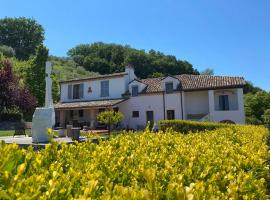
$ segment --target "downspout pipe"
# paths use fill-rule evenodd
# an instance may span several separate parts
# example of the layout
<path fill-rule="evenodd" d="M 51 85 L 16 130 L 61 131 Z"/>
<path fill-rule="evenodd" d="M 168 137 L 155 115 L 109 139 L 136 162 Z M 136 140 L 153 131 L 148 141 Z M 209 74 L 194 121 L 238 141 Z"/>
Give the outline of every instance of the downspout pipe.
<path fill-rule="evenodd" d="M 183 99 L 182 94 L 183 96 L 183 92 L 181 89 L 180 93 L 181 107 L 181 114 L 182 120 L 184 120 L 183 117 L 184 117 L 183 108 Z"/>
<path fill-rule="evenodd" d="M 165 112 L 165 92 L 163 91 L 162 95 L 163 93 L 163 112 L 164 116 L 163 116 L 165 121 L 166 117 Z"/>

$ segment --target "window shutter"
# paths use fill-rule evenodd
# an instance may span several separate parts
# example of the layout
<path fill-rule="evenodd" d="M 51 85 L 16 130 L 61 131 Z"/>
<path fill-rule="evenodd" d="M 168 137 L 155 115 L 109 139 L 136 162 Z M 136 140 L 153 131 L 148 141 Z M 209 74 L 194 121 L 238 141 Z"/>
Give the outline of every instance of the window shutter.
<path fill-rule="evenodd" d="M 223 110 L 223 96 L 221 96 L 223 95 L 219 96 L 219 110 Z"/>
<path fill-rule="evenodd" d="M 72 85 L 68 85 L 68 99 L 72 99 Z"/>
<path fill-rule="evenodd" d="M 79 87 L 79 97 L 81 100 L 84 96 L 84 92 L 83 90 L 84 88 L 84 84 L 80 84 Z"/>
<path fill-rule="evenodd" d="M 229 99 L 228 95 L 225 95 L 224 98 L 224 106 L 225 110 L 229 110 Z"/>
<path fill-rule="evenodd" d="M 101 97 L 105 97 L 109 96 L 109 81 L 101 81 Z"/>

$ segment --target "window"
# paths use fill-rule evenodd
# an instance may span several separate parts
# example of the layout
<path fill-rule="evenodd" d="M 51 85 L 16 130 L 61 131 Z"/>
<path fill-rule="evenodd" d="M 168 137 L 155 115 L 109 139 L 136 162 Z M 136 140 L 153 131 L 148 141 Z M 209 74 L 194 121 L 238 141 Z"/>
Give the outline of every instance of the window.
<path fill-rule="evenodd" d="M 84 115 L 84 110 L 79 110 L 79 117 L 83 117 Z"/>
<path fill-rule="evenodd" d="M 73 86 L 73 99 L 79 99 L 79 91 L 80 85 L 78 84 L 74 85 Z"/>
<path fill-rule="evenodd" d="M 136 85 L 132 86 L 132 96 L 138 96 L 138 87 L 139 86 Z"/>
<path fill-rule="evenodd" d="M 165 85 L 166 93 L 172 93 L 173 91 L 173 82 L 166 82 Z"/>
<path fill-rule="evenodd" d="M 220 95 L 219 98 L 219 110 L 229 110 L 229 96 L 227 95 Z"/>
<path fill-rule="evenodd" d="M 175 111 L 173 110 L 167 110 L 167 119 L 169 120 L 171 120 L 175 119 Z"/>
<path fill-rule="evenodd" d="M 138 118 L 139 116 L 139 111 L 133 111 L 132 114 L 133 119 L 134 118 Z"/>
<path fill-rule="evenodd" d="M 109 95 L 109 81 L 107 80 L 105 81 L 101 81 L 101 97 L 108 97 Z"/>
<path fill-rule="evenodd" d="M 73 85 L 68 85 L 68 99 L 82 99 L 83 97 L 83 84 L 77 84 Z"/>

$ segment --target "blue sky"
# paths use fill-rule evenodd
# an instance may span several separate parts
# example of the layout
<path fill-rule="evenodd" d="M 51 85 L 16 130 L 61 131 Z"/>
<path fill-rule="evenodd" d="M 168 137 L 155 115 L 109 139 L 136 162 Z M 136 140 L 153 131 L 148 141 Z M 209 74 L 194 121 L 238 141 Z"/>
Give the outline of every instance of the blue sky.
<path fill-rule="evenodd" d="M 213 68 L 216 75 L 231 75 L 242 76 L 251 81 L 256 85 L 270 91 L 270 0 L 264 0 L 184 0 L 84 0 L 48 0 L 44 1 L 38 0 L 0 0 L 0 17 L 15 17 L 22 16 L 35 18 L 45 28 L 45 43 L 51 54 L 59 56 L 66 56 L 67 50 L 81 43 L 90 43 L 101 41 L 109 43 L 128 44 L 135 48 L 148 50 L 153 49 L 176 56 L 180 59 L 189 61 L 196 68 L 200 71 L 206 68 Z"/>

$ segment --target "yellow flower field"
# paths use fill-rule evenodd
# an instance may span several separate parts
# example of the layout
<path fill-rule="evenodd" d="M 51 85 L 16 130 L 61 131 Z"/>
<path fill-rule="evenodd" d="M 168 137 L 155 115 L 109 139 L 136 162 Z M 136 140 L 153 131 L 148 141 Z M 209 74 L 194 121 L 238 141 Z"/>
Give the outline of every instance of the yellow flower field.
<path fill-rule="evenodd" d="M 216 130 L 197 133 L 191 133 L 184 135 L 171 131 L 155 133 L 144 132 L 140 133 L 124 133 L 100 144 L 82 143 L 74 145 L 62 145 L 60 151 L 57 144 L 51 144 L 44 150 L 34 151 L 30 148 L 22 151 L 18 146 L 1 144 L 0 151 L 0 199 L 87 199 L 213 199 L 267 199 L 267 183 L 269 179 L 269 167 L 267 163 L 269 159 L 268 147 L 265 143 L 269 133 L 266 128 L 253 126 L 235 126 Z"/>

